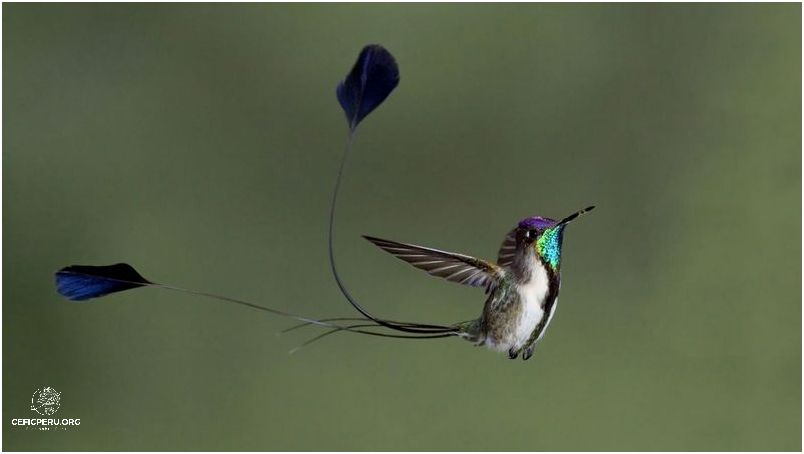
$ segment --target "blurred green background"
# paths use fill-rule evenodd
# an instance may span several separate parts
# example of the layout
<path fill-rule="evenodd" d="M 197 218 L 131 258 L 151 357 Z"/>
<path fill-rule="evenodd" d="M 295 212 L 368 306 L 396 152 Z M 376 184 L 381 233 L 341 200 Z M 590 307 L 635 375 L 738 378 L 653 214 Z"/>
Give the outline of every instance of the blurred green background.
<path fill-rule="evenodd" d="M 91 5 L 5 4 L 3 8 L 3 449 L 16 450 L 801 450 L 801 5 L 626 5 Z M 514 361 L 459 340 L 399 341 L 340 334 L 290 356 L 287 352 L 319 330 L 274 335 L 293 322 L 192 296 L 145 288 L 85 304 L 67 304 L 53 289 L 52 272 L 65 265 L 130 262 L 153 280 L 240 297 L 298 313 L 321 316 L 352 314 L 329 274 L 326 249 L 326 215 L 347 126 L 333 92 L 365 43 L 383 43 L 399 60 L 402 84 L 361 127 L 343 186 L 336 248 L 344 277 L 359 301 L 388 317 L 448 323 L 479 316 L 483 293 L 427 277 L 359 238 L 364 233 L 492 258 L 505 233 L 519 218 L 539 214 L 557 218 L 592 203 L 599 209 L 570 228 L 565 241 L 561 303 L 551 328 L 530 362 Z M 11 427 L 11 419 L 37 416 L 29 410 L 31 393 L 45 385 L 62 392 L 60 416 L 81 418 L 81 426 L 66 432 L 26 431 Z"/>

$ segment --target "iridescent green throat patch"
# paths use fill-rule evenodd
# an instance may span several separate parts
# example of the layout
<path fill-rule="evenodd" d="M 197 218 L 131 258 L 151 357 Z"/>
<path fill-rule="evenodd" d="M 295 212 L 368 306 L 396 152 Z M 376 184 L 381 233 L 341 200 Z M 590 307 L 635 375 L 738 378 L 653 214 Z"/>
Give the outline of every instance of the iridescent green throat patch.
<path fill-rule="evenodd" d="M 561 247 L 564 225 L 548 229 L 536 240 L 536 249 L 539 254 L 554 270 L 558 268 L 560 261 Z"/>

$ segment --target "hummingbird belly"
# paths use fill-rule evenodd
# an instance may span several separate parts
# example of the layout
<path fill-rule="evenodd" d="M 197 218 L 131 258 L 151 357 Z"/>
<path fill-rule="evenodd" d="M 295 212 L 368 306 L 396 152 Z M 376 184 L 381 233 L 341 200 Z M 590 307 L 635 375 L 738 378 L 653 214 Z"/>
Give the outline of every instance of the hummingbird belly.
<path fill-rule="evenodd" d="M 511 349 L 518 350 L 526 344 L 539 323 L 545 315 L 544 303 L 549 291 L 549 280 L 546 270 L 539 264 L 533 268 L 530 280 L 524 283 L 517 285 L 512 295 L 509 310 L 495 315 L 492 320 L 487 320 L 488 330 L 485 334 L 484 344 L 493 349 L 504 352 Z"/>

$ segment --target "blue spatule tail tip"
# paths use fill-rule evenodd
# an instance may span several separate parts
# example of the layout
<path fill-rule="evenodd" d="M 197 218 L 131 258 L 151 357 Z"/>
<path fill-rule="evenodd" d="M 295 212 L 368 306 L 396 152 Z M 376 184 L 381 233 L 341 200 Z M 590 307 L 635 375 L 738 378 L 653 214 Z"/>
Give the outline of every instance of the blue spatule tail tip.
<path fill-rule="evenodd" d="M 130 265 L 122 263 L 112 265 L 102 266 L 74 265 L 63 268 L 55 273 L 55 278 L 57 290 L 64 297 L 72 301 L 83 301 L 122 291 L 153 284 L 144 278 Z"/>
<path fill-rule="evenodd" d="M 364 118 L 383 102 L 399 83 L 399 71 L 394 57 L 383 47 L 379 45 L 367 45 L 361 51 L 355 64 L 347 76 L 338 86 L 336 92 L 338 100 L 344 111 L 351 130 L 355 129 Z"/>

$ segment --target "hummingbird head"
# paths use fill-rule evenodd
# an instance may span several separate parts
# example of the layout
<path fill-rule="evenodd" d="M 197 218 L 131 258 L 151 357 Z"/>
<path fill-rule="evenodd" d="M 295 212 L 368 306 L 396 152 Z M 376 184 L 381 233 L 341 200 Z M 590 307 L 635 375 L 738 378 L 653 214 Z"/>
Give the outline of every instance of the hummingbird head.
<path fill-rule="evenodd" d="M 592 210 L 595 206 L 591 206 L 572 214 L 558 221 L 538 216 L 526 218 L 519 222 L 516 232 L 516 241 L 517 249 L 525 251 L 532 250 L 545 264 L 550 266 L 554 271 L 558 269 L 560 263 L 561 249 L 565 227 L 580 216 Z"/>

